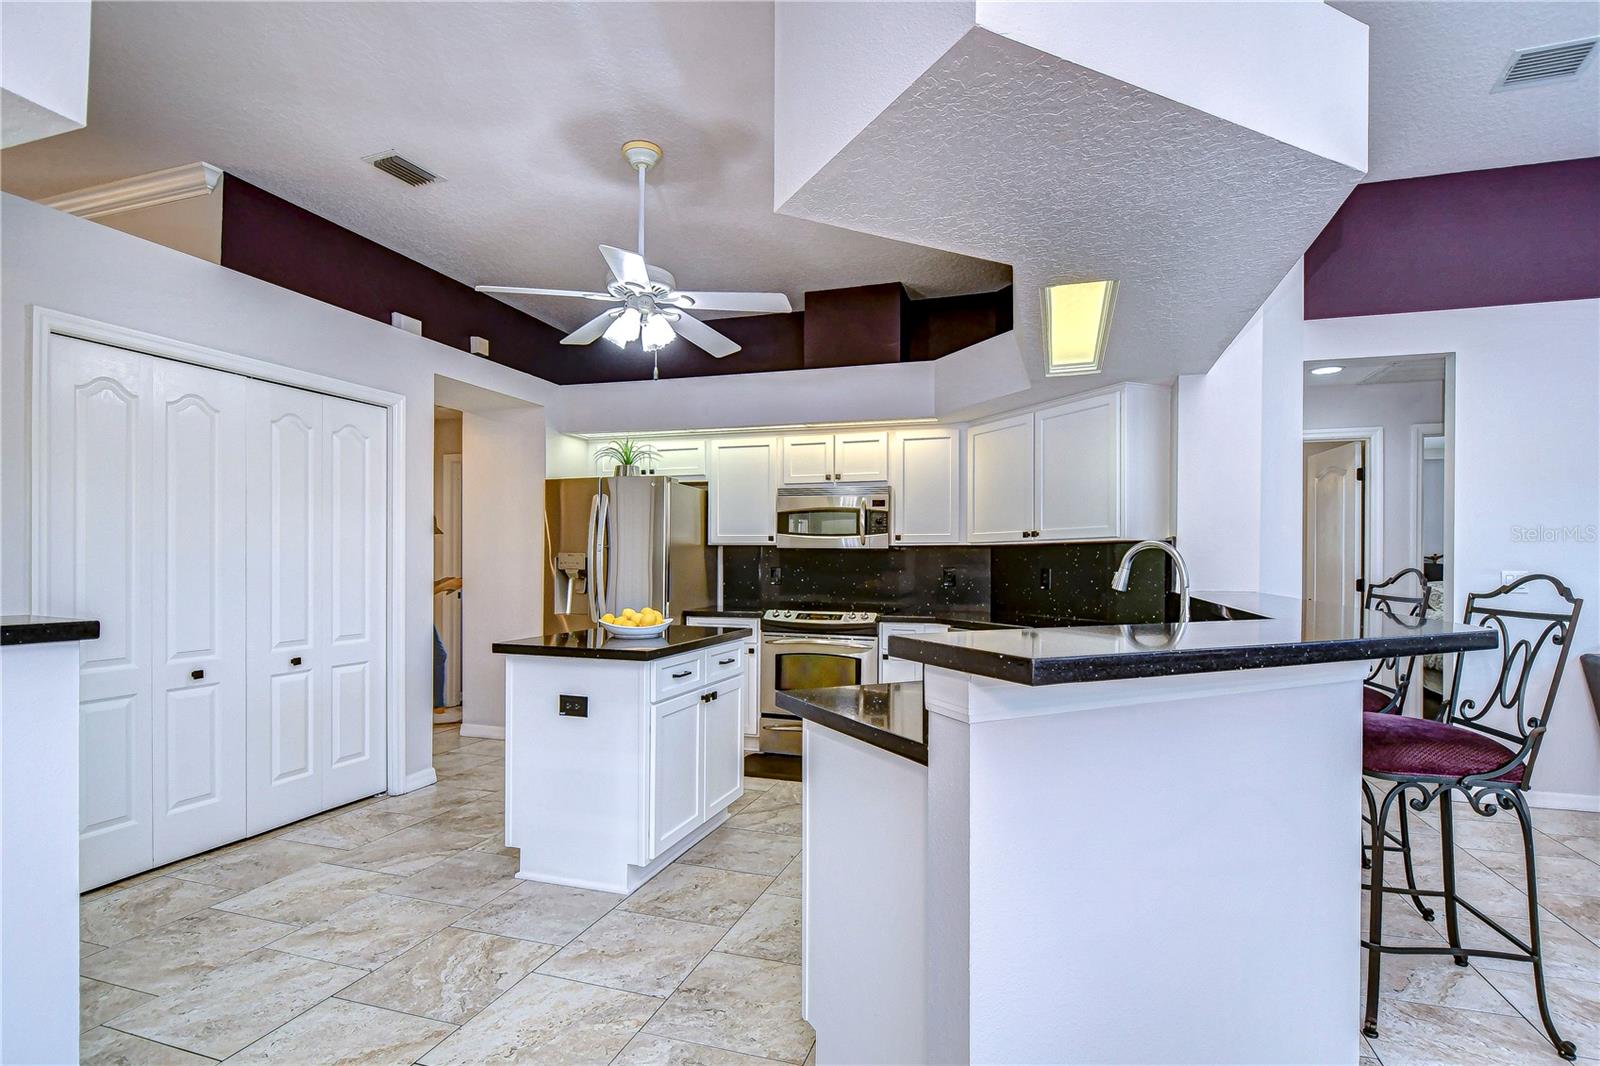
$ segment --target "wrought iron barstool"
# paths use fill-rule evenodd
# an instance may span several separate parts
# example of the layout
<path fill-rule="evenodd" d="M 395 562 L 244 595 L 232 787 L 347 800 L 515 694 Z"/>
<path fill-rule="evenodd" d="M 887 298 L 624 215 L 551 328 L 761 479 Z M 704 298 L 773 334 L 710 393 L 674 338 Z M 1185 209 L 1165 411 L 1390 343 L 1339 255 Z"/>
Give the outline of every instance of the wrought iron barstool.
<path fill-rule="evenodd" d="M 1493 685 L 1482 703 L 1462 696 L 1465 655 L 1458 654 L 1451 689 L 1439 720 L 1376 714 L 1364 714 L 1363 772 L 1366 776 L 1395 782 L 1374 813 L 1368 939 L 1361 941 L 1368 953 L 1364 1035 L 1376 1039 L 1381 960 L 1382 954 L 1449 955 L 1463 967 L 1473 955 L 1531 962 L 1541 1021 L 1559 1056 L 1575 1059 L 1575 1045 L 1559 1036 L 1549 1010 L 1545 986 L 1533 832 L 1526 796 L 1583 602 L 1562 583 L 1549 575 L 1530 574 L 1488 593 L 1468 595 L 1463 622 L 1497 630 L 1501 654 Z M 1524 849 L 1530 933 L 1526 943 L 1456 893 L 1452 793 L 1460 791 L 1475 815 L 1492 816 L 1502 809 L 1516 812 Z M 1388 816 L 1397 803 L 1423 811 L 1439 798 L 1443 890 L 1390 887 L 1384 884 Z M 1383 893 L 1442 898 L 1448 944 L 1439 948 L 1387 945 L 1382 941 Z M 1463 907 L 1518 950 L 1463 947 L 1460 936 L 1459 911 Z M 1545 611 L 1504 605 L 1504 596 L 1546 583 L 1565 607 Z M 1536 664 L 1547 647 L 1559 649 L 1542 701 L 1529 698 Z M 1485 720 L 1498 709 L 1510 718 L 1510 730 L 1491 725 Z"/>

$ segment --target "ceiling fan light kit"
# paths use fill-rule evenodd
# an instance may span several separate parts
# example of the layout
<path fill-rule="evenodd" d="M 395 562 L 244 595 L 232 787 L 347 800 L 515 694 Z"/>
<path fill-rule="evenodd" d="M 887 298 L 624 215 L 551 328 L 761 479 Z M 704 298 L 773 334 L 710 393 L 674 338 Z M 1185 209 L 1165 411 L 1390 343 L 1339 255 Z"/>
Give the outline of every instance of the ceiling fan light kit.
<path fill-rule="evenodd" d="M 632 252 L 607 245 L 598 246 L 609 272 L 604 292 L 504 286 L 478 286 L 476 291 L 493 294 L 554 296 L 585 299 L 616 304 L 561 339 L 564 345 L 588 345 L 601 338 L 624 349 L 637 340 L 645 352 L 655 354 L 679 336 L 718 359 L 739 352 L 740 345 L 689 314 L 686 310 L 787 313 L 793 309 L 785 294 L 677 290 L 674 275 L 645 261 L 645 192 L 647 172 L 663 157 L 662 148 L 654 142 L 636 139 L 623 143 L 622 156 L 638 175 L 638 209 L 637 250 Z"/>

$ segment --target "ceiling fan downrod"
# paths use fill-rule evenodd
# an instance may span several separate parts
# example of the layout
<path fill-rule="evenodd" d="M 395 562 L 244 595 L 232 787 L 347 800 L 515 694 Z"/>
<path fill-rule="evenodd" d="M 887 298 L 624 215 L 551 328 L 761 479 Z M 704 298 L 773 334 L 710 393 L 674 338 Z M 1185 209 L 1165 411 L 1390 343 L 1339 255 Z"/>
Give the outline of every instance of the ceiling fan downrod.
<path fill-rule="evenodd" d="M 636 170 L 638 177 L 637 252 L 641 258 L 645 258 L 645 204 L 646 172 L 660 160 L 663 154 L 662 150 L 658 144 L 647 140 L 635 139 L 624 143 L 621 150 L 626 161 Z"/>

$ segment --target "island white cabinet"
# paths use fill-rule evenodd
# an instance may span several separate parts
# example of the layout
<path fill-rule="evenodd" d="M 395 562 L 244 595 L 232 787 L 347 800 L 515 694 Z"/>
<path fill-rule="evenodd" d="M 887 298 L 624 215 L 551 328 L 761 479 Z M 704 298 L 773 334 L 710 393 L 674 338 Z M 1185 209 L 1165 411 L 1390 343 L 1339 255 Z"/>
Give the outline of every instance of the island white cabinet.
<path fill-rule="evenodd" d="M 496 645 L 501 651 L 524 645 L 537 650 L 507 654 L 507 844 L 522 849 L 518 878 L 623 893 L 632 891 L 727 818 L 726 809 L 743 791 L 744 633 L 732 631 L 723 642 L 649 660 L 603 657 L 608 654 L 629 654 L 627 644 L 588 632 Z"/>
<path fill-rule="evenodd" d="M 1034 529 L 1035 509 L 1033 468 L 1034 458 L 1035 415 L 1027 413 L 976 425 L 969 430 L 967 448 L 967 539 L 974 543 L 1021 540 Z"/>
<path fill-rule="evenodd" d="M 708 541 L 712 544 L 770 544 L 776 541 L 776 490 L 779 479 L 780 442 L 776 436 L 754 437 L 718 439 L 710 442 L 708 498 Z"/>
<path fill-rule="evenodd" d="M 743 641 L 737 651 L 720 649 L 711 664 L 719 677 L 724 669 L 730 672 L 734 667 L 725 661 L 731 656 L 736 656 L 744 681 L 741 711 L 741 729 L 746 739 L 745 746 L 747 750 L 756 750 L 759 734 L 760 667 L 760 619 L 695 614 L 686 616 L 684 620 L 688 625 L 748 629 L 752 634 Z"/>
<path fill-rule="evenodd" d="M 952 427 L 933 426 L 896 431 L 891 435 L 889 479 L 891 485 L 893 541 L 896 545 L 955 543 L 960 542 L 960 486 L 959 431 Z"/>
<path fill-rule="evenodd" d="M 889 479 L 888 433 L 879 429 L 846 433 L 787 435 L 782 440 L 782 483 L 786 485 L 819 484 L 837 482 L 881 482 Z"/>

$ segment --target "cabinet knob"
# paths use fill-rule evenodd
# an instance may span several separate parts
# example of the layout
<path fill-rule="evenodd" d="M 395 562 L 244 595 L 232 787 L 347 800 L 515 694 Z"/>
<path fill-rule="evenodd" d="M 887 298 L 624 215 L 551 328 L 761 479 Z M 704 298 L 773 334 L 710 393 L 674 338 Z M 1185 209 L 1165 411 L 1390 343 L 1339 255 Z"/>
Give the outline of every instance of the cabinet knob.
<path fill-rule="evenodd" d="M 747 654 L 752 655 L 756 654 L 756 648 L 752 646 L 746 649 Z"/>
<path fill-rule="evenodd" d="M 298 656 L 294 656 L 289 661 L 289 666 L 298 666 L 302 665 L 302 657 Z"/>
<path fill-rule="evenodd" d="M 775 540 L 775 536 L 773 535 L 768 535 L 767 538 L 768 541 L 773 541 Z"/>
<path fill-rule="evenodd" d="M 190 672 L 191 679 L 199 680 L 204 678 L 204 669 L 197 669 Z"/>
<path fill-rule="evenodd" d="M 900 534 L 895 534 L 895 540 L 898 541 L 903 540 L 903 536 Z"/>

